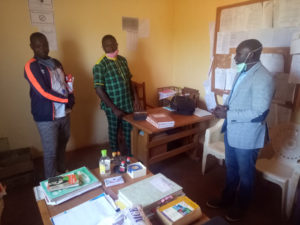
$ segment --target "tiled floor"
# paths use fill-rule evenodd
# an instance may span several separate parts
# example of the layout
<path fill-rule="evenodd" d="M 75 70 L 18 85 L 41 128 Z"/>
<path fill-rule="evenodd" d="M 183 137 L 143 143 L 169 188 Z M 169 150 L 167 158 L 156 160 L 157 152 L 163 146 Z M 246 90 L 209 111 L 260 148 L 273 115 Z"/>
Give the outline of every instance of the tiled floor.
<path fill-rule="evenodd" d="M 210 199 L 218 196 L 224 184 L 225 179 L 225 167 L 218 165 L 216 160 L 212 157 L 208 157 L 207 168 L 207 172 L 204 177 L 201 173 L 201 163 L 191 160 L 185 153 L 150 166 L 149 169 L 154 173 L 160 172 L 176 182 L 183 187 L 185 194 L 199 204 L 203 212 L 209 217 L 220 216 L 224 216 L 227 211 L 221 210 L 213 210 L 206 207 L 205 202 Z M 243 221 L 236 223 L 238 225 L 281 225 L 286 224 L 281 219 L 280 205 L 281 197 L 281 189 L 277 186 L 262 179 L 258 175 L 256 183 L 255 194 L 253 202 Z M 34 199 L 31 185 L 25 185 L 17 189 L 8 190 L 8 194 L 5 198 L 5 207 L 2 219 L 2 225 L 42 225 L 42 223 L 37 206 Z M 67 153 L 67 164 L 69 169 L 74 169 L 84 165 L 95 169 L 98 165 L 98 160 L 100 156 L 100 148 L 91 147 Z M 36 182 L 42 179 L 42 159 L 35 159 L 35 166 Z"/>

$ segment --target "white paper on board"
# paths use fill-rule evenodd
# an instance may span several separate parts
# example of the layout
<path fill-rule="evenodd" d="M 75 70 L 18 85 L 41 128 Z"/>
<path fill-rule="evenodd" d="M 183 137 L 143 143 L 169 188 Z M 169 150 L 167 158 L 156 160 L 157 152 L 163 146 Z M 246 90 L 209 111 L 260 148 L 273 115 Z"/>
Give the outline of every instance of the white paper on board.
<path fill-rule="evenodd" d="M 298 84 L 300 83 L 300 55 L 293 55 L 292 58 L 291 68 L 290 70 L 289 83 L 293 83 Z"/>
<path fill-rule="evenodd" d="M 229 54 L 230 35 L 230 32 L 218 32 L 217 35 L 217 39 L 216 54 Z"/>
<path fill-rule="evenodd" d="M 147 38 L 149 37 L 150 29 L 150 20 L 148 19 L 139 19 L 138 33 L 138 37 L 141 38 Z"/>
<path fill-rule="evenodd" d="M 260 59 L 262 63 L 268 70 L 270 72 L 274 75 L 277 73 L 285 72 L 284 71 L 284 59 L 283 55 L 279 54 L 261 54 L 261 55 Z"/>
<path fill-rule="evenodd" d="M 133 32 L 127 31 L 127 49 L 130 51 L 135 51 L 137 49 L 138 39 L 138 34 L 137 32 Z"/>
<path fill-rule="evenodd" d="M 53 8 L 52 0 L 42 0 L 44 1 L 38 0 L 28 0 L 28 6 L 30 11 L 42 11 L 40 10 L 45 11 L 52 10 Z"/>
<path fill-rule="evenodd" d="M 31 11 L 30 13 L 31 23 L 32 25 L 49 24 L 54 24 L 54 15 L 52 11 L 47 11 L 49 12 L 43 11 Z"/>
<path fill-rule="evenodd" d="M 275 28 L 286 27 L 293 27 L 300 26 L 300 12 L 299 14 L 300 8 L 300 1 L 298 0 L 273 0 L 274 2 L 274 26 Z"/>
<path fill-rule="evenodd" d="M 226 79 L 226 69 L 220 68 L 216 68 L 215 71 L 215 89 L 225 90 L 223 89 L 225 89 Z"/>
<path fill-rule="evenodd" d="M 232 90 L 233 83 L 237 74 L 236 69 L 234 68 L 228 68 L 230 69 L 226 69 L 226 73 L 225 90 Z"/>

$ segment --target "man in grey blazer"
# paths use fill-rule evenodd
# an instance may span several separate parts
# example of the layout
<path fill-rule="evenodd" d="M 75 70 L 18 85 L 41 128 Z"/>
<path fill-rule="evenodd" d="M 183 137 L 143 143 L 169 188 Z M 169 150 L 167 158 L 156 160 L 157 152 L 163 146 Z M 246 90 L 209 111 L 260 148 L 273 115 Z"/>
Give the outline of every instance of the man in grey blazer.
<path fill-rule="evenodd" d="M 235 60 L 237 67 L 237 74 L 230 94 L 226 100 L 224 105 L 217 106 L 213 112 L 216 117 L 225 119 L 222 130 L 224 133 L 225 153 L 226 175 L 226 185 L 222 193 L 221 199 L 208 201 L 207 206 L 214 208 L 229 208 L 228 214 L 226 215 L 226 219 L 232 222 L 239 221 L 248 207 L 252 196 L 255 171 L 255 165 L 259 150 L 264 147 L 265 142 L 268 138 L 268 131 L 266 119 L 274 92 L 274 81 L 272 76 L 260 62 L 260 57 L 262 50 L 262 45 L 258 40 L 250 39 L 240 43 L 236 50 Z"/>

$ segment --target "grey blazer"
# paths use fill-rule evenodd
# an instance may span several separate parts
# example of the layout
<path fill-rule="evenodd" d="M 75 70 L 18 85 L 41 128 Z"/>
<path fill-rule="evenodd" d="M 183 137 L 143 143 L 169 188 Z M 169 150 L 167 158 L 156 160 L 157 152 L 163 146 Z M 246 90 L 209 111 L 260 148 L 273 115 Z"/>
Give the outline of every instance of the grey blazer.
<path fill-rule="evenodd" d="M 261 116 L 265 111 L 269 109 L 275 88 L 274 80 L 272 76 L 262 64 L 258 62 L 249 70 L 248 70 L 246 75 L 241 81 L 234 91 L 232 91 L 225 102 L 225 105 L 228 105 L 229 109 L 227 112 L 227 127 L 226 131 L 229 145 L 236 148 L 245 149 L 254 149 L 261 148 L 264 146 L 267 129 L 267 126 L 265 120 L 260 122 L 250 122 L 255 118 Z M 236 82 L 237 78 L 234 83 Z"/>

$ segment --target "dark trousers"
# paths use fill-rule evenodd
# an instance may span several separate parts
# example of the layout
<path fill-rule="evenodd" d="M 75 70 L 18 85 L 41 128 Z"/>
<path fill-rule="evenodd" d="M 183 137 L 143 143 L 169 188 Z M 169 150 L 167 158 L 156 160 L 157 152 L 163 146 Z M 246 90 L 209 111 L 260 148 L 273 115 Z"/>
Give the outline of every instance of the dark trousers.
<path fill-rule="evenodd" d="M 227 136 L 225 131 L 224 139 L 225 147 L 225 154 L 226 176 L 226 185 L 223 191 L 222 196 L 223 201 L 228 204 L 233 204 L 241 209 L 245 210 L 248 206 L 252 197 L 253 191 L 254 182 L 255 174 L 255 165 L 259 150 L 260 149 L 240 149 L 232 147 L 228 144 Z"/>
<path fill-rule="evenodd" d="M 121 126 L 123 136 L 125 139 L 125 143 L 127 151 L 125 154 L 127 155 L 131 155 L 131 132 L 132 128 L 131 124 L 124 120 L 120 119 L 117 118 L 114 113 L 110 110 L 105 110 L 106 115 L 108 120 L 109 140 L 110 147 L 113 152 L 118 151 L 119 151 L 121 146 L 119 146 L 118 139 L 118 130 L 120 127 Z"/>

